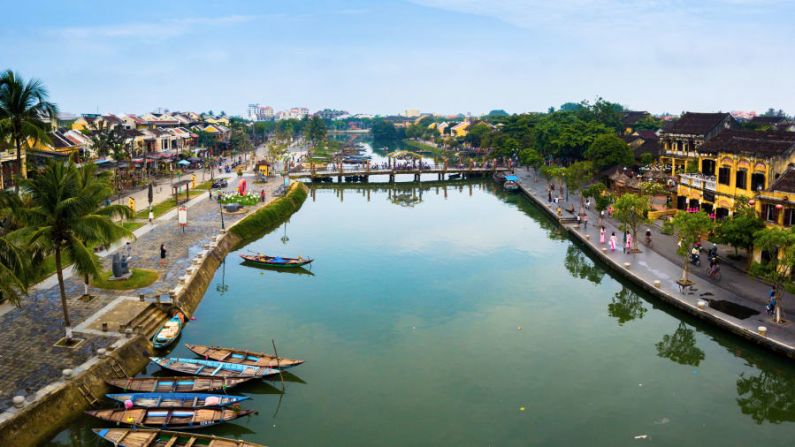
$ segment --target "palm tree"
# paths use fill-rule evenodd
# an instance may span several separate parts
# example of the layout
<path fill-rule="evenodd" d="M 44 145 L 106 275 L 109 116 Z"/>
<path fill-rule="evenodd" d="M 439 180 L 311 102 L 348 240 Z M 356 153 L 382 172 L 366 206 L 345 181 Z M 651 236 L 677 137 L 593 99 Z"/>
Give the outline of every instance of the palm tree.
<path fill-rule="evenodd" d="M 91 248 L 96 244 L 107 244 L 131 233 L 112 219 L 118 217 L 131 217 L 133 212 L 127 206 L 119 205 L 104 206 L 105 201 L 112 195 L 112 190 L 106 178 L 96 175 L 96 165 L 88 164 L 79 168 L 71 160 L 67 163 L 49 162 L 43 172 L 34 179 L 27 179 L 22 182 L 22 193 L 30 196 L 31 205 L 26 211 L 28 224 L 26 238 L 32 250 L 54 257 L 66 330 L 66 339 L 72 339 L 71 326 L 68 312 L 63 274 L 65 254 L 72 261 L 75 272 L 80 275 L 94 277 L 100 273 L 99 261 Z"/>
<path fill-rule="evenodd" d="M 23 179 L 27 178 L 27 168 L 24 162 L 23 147 L 28 145 L 29 140 L 36 142 L 48 140 L 48 132 L 50 125 L 47 121 L 54 122 L 57 116 L 58 110 L 56 105 L 48 101 L 48 91 L 40 81 L 33 79 L 25 81 L 16 73 L 9 69 L 0 74 L 0 127 L 4 127 L 8 132 L 16 150 L 17 172 Z M 16 181 L 15 191 L 19 191 L 19 185 Z"/>
<path fill-rule="evenodd" d="M 21 219 L 23 214 L 21 211 L 24 205 L 17 194 L 1 191 L 0 196 L 0 299 L 6 299 L 13 304 L 20 305 L 21 294 L 26 294 L 32 278 L 32 272 L 30 258 L 20 246 L 20 242 L 14 233 L 23 223 Z"/>

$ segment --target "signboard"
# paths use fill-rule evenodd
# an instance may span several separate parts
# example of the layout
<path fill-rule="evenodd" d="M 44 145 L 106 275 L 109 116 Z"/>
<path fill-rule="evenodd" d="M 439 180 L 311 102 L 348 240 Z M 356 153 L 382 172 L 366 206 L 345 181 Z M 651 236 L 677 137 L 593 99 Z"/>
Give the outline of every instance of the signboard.
<path fill-rule="evenodd" d="M 180 206 L 178 210 L 178 224 L 184 228 L 187 224 L 187 207 L 185 206 Z"/>
<path fill-rule="evenodd" d="M 196 186 L 196 178 L 195 174 L 191 174 L 191 188 L 195 188 Z"/>
<path fill-rule="evenodd" d="M 136 202 L 134 198 L 130 197 L 128 199 L 128 206 L 132 211 L 134 214 L 136 211 Z"/>

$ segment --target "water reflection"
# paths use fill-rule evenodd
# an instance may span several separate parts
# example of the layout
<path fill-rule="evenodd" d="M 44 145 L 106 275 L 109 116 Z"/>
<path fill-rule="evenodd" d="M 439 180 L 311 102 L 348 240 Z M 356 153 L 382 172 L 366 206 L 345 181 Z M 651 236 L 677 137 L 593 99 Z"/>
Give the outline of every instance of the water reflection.
<path fill-rule="evenodd" d="M 673 334 L 663 336 L 663 340 L 655 345 L 657 349 L 657 355 L 683 365 L 698 366 L 705 357 L 705 352 L 696 346 L 695 331 L 687 326 L 682 320 Z"/>
<path fill-rule="evenodd" d="M 624 286 L 620 291 L 614 294 L 608 307 L 608 314 L 618 320 L 618 324 L 622 325 L 627 322 L 637 319 L 642 319 L 647 310 L 643 305 L 644 300 L 637 294 Z"/>
<path fill-rule="evenodd" d="M 569 245 L 566 254 L 564 264 L 566 268 L 572 276 L 582 279 L 585 279 L 597 285 L 601 283 L 605 273 L 603 269 L 595 265 L 584 253 L 580 248 L 574 245 Z"/>
<path fill-rule="evenodd" d="M 99 446 L 106 442 L 101 440 L 93 431 L 91 425 L 81 425 L 69 431 L 65 439 L 52 440 L 48 445 L 52 447 L 78 447 Z"/>
<path fill-rule="evenodd" d="M 795 421 L 795 377 L 789 372 L 778 369 L 761 369 L 758 375 L 748 375 L 742 373 L 736 384 L 738 395 L 737 402 L 743 414 L 749 415 L 758 424 L 768 422 L 776 424 Z"/>

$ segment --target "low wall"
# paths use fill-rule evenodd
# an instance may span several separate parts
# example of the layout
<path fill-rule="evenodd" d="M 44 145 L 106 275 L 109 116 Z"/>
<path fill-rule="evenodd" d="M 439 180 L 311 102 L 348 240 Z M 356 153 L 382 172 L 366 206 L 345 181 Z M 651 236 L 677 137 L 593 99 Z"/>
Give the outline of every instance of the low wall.
<path fill-rule="evenodd" d="M 41 444 L 49 439 L 89 408 L 90 404 L 80 388 L 98 398 L 110 391 L 104 380 L 119 377 L 111 365 L 112 359 L 94 357 L 75 370 L 76 376 L 72 380 L 56 382 L 39 391 L 33 401 L 20 409 L 4 413 L 5 420 L 0 420 L 0 446 L 31 447 Z M 276 228 L 300 208 L 307 197 L 307 188 L 303 183 L 295 182 L 284 197 L 276 199 L 230 227 L 228 231 L 216 238 L 182 286 L 175 288 L 176 303 L 188 314 L 193 314 L 198 307 L 217 269 L 228 253 L 249 241 L 257 239 Z M 130 339 L 122 339 L 116 342 L 114 350 L 109 354 L 129 376 L 133 376 L 145 368 L 152 353 L 151 341 L 141 335 Z"/>

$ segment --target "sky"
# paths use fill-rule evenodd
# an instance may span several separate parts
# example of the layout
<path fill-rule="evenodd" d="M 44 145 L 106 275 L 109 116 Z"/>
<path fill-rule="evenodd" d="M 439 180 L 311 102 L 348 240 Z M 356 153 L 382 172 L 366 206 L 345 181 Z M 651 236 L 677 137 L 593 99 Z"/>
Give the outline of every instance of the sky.
<path fill-rule="evenodd" d="M 634 109 L 654 112 L 765 110 L 771 106 L 795 114 L 795 0 L 352 0 L 215 1 L 187 0 L 116 2 L 106 1 L 0 1 L 0 69 L 9 68 L 42 81 L 62 111 L 76 113 L 144 113 L 159 108 L 244 114 L 248 103 L 268 104 L 279 110 L 301 105 L 313 111 L 328 107 L 356 113 L 394 114 L 413 107 L 424 112 L 481 114 L 497 108 L 513 113 L 545 110 L 567 102 L 602 97 Z"/>

